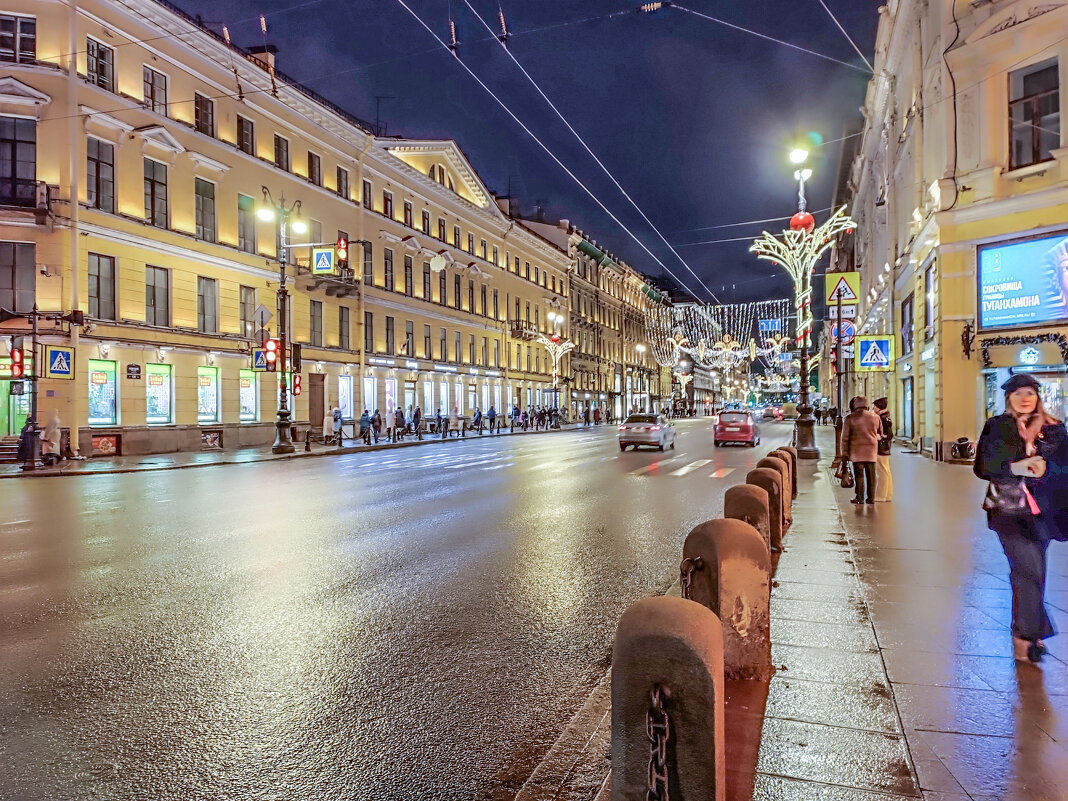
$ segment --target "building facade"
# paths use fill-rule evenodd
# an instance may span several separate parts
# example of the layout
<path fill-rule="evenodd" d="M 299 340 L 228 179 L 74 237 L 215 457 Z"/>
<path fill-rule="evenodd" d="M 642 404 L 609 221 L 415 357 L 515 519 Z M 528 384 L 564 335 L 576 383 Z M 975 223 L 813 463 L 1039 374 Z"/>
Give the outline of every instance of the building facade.
<path fill-rule="evenodd" d="M 985 419 L 1003 409 L 1002 383 L 1014 372 L 1027 371 L 1039 378 L 1046 407 L 1062 420 L 1067 413 L 1068 323 L 1068 139 L 1059 113 L 1068 72 L 1068 4 L 1007 1 L 990 3 L 892 1 L 882 9 L 876 49 L 876 76 L 868 87 L 862 143 L 851 172 L 852 212 L 858 221 L 853 257 L 864 278 L 859 316 L 861 332 L 893 334 L 896 350 L 892 372 L 855 375 L 851 390 L 890 398 L 898 432 L 938 459 L 948 455 L 948 445 L 959 437 L 975 439 Z"/>
<path fill-rule="evenodd" d="M 335 405 L 350 419 L 362 412 L 420 405 L 425 414 L 547 403 L 552 365 L 534 332 L 551 332 L 549 313 L 567 314 L 568 253 L 505 215 L 455 142 L 388 138 L 277 71 L 274 52 L 253 53 L 231 46 L 170 6 L 146 0 L 125 3 L 97 0 L 68 7 L 21 0 L 7 6 L 0 21 L 13 34 L 0 45 L 0 156 L 6 180 L 0 182 L 0 306 L 13 311 L 86 312 L 86 326 L 47 323 L 41 333 L 40 366 L 37 395 L 43 421 L 56 409 L 81 453 L 142 453 L 262 444 L 273 440 L 279 375 L 262 372 L 253 357 L 263 335 L 278 336 L 281 222 L 259 219 L 264 209 L 287 210 L 289 340 L 301 346 L 300 393 L 288 397 L 294 420 L 317 429 Z M 17 434 L 29 410 L 28 382 L 0 381 L 0 436 Z M 312 245 L 351 240 L 348 268 L 317 275 L 312 268 Z M 23 320 L 12 320 L 0 332 L 0 379 L 11 376 L 11 349 L 28 330 Z M 44 370 L 72 359 L 69 371 Z"/>
<path fill-rule="evenodd" d="M 649 346 L 645 312 L 650 303 L 670 303 L 654 289 L 646 277 L 565 220 L 554 225 L 546 222 L 526 220 L 525 224 L 567 251 L 573 263 L 569 283 L 569 313 L 572 341 L 570 386 L 567 400 L 571 415 L 581 414 L 586 408 L 608 410 L 618 419 L 633 411 L 651 410 L 669 404 L 672 392 L 671 371 L 657 363 Z"/>

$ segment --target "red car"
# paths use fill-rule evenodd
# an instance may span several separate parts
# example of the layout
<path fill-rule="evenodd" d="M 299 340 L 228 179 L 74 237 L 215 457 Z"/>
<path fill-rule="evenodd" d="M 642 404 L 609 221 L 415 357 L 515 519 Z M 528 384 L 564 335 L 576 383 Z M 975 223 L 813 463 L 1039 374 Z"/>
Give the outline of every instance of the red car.
<path fill-rule="evenodd" d="M 740 443 L 755 447 L 760 441 L 759 427 L 754 420 L 751 413 L 743 411 L 725 411 L 720 414 L 719 419 L 714 429 L 714 445 L 718 447 L 728 443 Z"/>

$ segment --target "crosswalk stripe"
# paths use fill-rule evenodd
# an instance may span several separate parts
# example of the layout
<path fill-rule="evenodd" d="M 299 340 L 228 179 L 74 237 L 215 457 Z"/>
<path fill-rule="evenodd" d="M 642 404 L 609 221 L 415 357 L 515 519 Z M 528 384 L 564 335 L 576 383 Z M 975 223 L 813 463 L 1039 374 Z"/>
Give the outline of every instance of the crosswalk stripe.
<path fill-rule="evenodd" d="M 714 472 L 709 475 L 709 478 L 724 478 L 734 472 L 736 468 L 720 468 Z"/>
<path fill-rule="evenodd" d="M 698 469 L 711 462 L 711 459 L 703 459 L 694 461 L 671 473 L 669 475 L 678 477 L 683 476 Z"/>
<path fill-rule="evenodd" d="M 681 457 L 673 457 L 660 460 L 629 472 L 629 475 L 634 476 L 639 476 L 658 469 L 664 464 L 675 461 Z"/>

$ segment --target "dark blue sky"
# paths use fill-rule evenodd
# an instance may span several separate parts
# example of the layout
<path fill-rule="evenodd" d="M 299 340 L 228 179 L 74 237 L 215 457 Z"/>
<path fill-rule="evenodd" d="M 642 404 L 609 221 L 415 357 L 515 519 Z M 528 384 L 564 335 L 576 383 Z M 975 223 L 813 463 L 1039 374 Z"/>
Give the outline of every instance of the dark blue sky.
<path fill-rule="evenodd" d="M 796 190 L 785 154 L 795 137 L 811 130 L 832 141 L 857 124 L 867 78 L 864 73 L 670 8 L 651 14 L 631 13 L 638 3 L 615 0 L 501 0 L 512 35 L 510 49 L 642 209 L 723 302 L 789 296 L 790 282 L 770 264 L 756 262 L 743 242 L 681 247 L 687 242 L 757 235 L 763 226 L 693 229 L 789 214 L 796 209 Z M 549 218 L 567 218 L 639 269 L 654 276 L 663 270 L 564 173 L 396 0 L 176 0 L 216 30 L 226 23 L 236 43 L 249 46 L 262 43 L 256 15 L 267 13 L 270 43 L 279 46 L 278 68 L 361 117 L 375 120 L 377 95 L 393 96 L 381 101 L 381 116 L 393 135 L 455 138 L 494 193 L 513 193 L 527 212 L 540 200 Z M 602 172 L 460 0 L 451 0 L 463 60 L 692 291 L 698 284 Z M 685 0 L 680 5 L 861 67 L 863 62 L 817 0 Z M 876 0 L 824 0 L 870 60 L 878 17 Z M 841 144 L 830 144 L 815 150 L 809 209 L 829 207 Z M 447 40 L 450 0 L 405 0 L 442 39 Z M 497 0 L 469 0 L 492 26 L 497 26 Z"/>

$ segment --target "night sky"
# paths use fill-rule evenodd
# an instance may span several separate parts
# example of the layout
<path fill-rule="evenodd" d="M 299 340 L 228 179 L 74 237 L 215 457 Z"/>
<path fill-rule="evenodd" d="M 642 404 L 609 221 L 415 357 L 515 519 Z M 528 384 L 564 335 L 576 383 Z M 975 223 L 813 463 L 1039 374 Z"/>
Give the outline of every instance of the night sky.
<path fill-rule="evenodd" d="M 831 141 L 858 127 L 867 78 L 863 62 L 818 0 L 685 0 L 679 5 L 846 62 L 854 68 L 780 45 L 670 7 L 650 15 L 633 11 L 639 4 L 609 0 L 502 0 L 513 54 L 650 219 L 722 302 L 790 296 L 790 282 L 773 266 L 748 255 L 748 241 L 684 246 L 692 242 L 756 236 L 764 225 L 708 227 L 788 215 L 796 209 L 796 187 L 786 154 L 795 138 L 814 131 L 829 143 L 814 150 L 808 208 L 822 221 L 830 204 L 841 144 Z M 279 48 L 277 68 L 360 117 L 374 121 L 379 110 L 391 136 L 455 138 L 493 192 L 514 195 L 526 215 L 541 204 L 548 219 L 566 218 L 638 269 L 655 277 L 664 270 L 581 190 L 397 0 L 175 0 L 217 31 L 226 23 L 235 42 L 247 47 L 262 44 L 257 15 L 267 14 L 269 42 Z M 709 297 L 585 151 L 461 0 L 404 0 L 441 39 L 448 41 L 450 8 L 457 27 L 460 58 L 692 292 Z M 876 0 L 823 0 L 870 61 L 878 18 Z M 499 26 L 497 0 L 468 0 L 493 29 Z M 767 223 L 776 232 L 786 223 Z"/>

